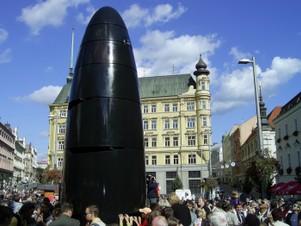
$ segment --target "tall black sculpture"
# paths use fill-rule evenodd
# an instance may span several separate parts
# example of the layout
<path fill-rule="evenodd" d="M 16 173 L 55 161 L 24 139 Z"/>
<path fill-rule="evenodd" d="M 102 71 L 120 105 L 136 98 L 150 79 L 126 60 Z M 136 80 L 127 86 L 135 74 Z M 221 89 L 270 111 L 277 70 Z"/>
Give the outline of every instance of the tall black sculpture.
<path fill-rule="evenodd" d="M 94 14 L 87 27 L 82 41 L 75 69 L 71 90 L 68 109 L 66 144 L 64 160 L 62 200 L 74 204 L 74 216 L 78 217 L 84 214 L 86 205 L 95 204 L 99 206 L 101 216 L 106 223 L 110 223 L 115 215 L 122 213 L 132 213 L 145 204 L 145 170 L 143 137 L 142 120 L 136 67 L 131 44 L 127 29 L 120 15 L 114 8 L 105 7 L 100 9 Z"/>

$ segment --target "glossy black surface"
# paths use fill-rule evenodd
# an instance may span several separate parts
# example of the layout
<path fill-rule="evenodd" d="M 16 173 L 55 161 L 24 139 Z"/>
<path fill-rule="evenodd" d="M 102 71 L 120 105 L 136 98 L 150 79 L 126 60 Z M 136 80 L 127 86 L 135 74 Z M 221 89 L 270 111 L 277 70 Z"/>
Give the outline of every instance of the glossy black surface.
<path fill-rule="evenodd" d="M 73 204 L 75 217 L 83 216 L 86 205 L 97 204 L 100 208 L 101 216 L 105 223 L 112 223 L 113 217 L 120 213 L 132 213 L 145 206 L 145 171 L 142 120 L 136 66 L 127 29 L 122 19 L 116 10 L 108 6 L 100 9 L 95 13 L 87 27 L 82 42 L 77 60 L 70 96 L 67 123 L 66 143 L 64 161 L 64 175 L 62 200 Z"/>

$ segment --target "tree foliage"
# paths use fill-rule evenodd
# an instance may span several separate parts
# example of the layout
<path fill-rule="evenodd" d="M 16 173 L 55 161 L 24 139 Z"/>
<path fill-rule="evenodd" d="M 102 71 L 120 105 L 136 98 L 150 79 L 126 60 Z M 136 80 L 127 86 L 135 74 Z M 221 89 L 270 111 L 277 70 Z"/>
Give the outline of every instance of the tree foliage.
<path fill-rule="evenodd" d="M 252 190 L 253 186 L 253 185 L 252 181 L 251 181 L 249 176 L 246 176 L 244 182 L 242 184 L 242 189 L 245 194 L 250 194 Z"/>
<path fill-rule="evenodd" d="M 180 177 L 179 176 L 177 172 L 176 177 L 173 181 L 172 183 L 172 187 L 173 191 L 177 190 L 178 189 L 183 189 L 183 184 Z"/>
<path fill-rule="evenodd" d="M 273 179 L 280 169 L 280 165 L 278 161 L 274 158 L 270 157 L 262 157 L 256 156 L 255 158 L 250 164 L 246 171 L 246 177 L 249 177 L 252 181 L 257 187 L 258 191 L 267 190 L 271 183 L 272 178 Z"/>
<path fill-rule="evenodd" d="M 219 186 L 217 179 L 210 177 L 206 179 L 206 186 L 209 187 L 207 188 L 211 190 Z"/>
<path fill-rule="evenodd" d="M 62 171 L 57 169 L 50 169 L 47 167 L 42 173 L 40 179 L 41 177 L 41 181 L 40 182 L 44 184 L 53 184 L 51 183 L 57 184 L 61 181 L 62 177 Z"/>

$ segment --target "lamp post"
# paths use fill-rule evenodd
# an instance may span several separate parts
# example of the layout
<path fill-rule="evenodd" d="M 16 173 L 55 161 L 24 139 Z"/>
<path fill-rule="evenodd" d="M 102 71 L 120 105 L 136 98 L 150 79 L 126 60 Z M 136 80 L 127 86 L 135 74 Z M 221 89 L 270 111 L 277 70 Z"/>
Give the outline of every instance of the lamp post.
<path fill-rule="evenodd" d="M 54 124 L 52 128 L 55 128 L 55 133 L 54 142 L 53 155 L 52 164 L 52 168 L 55 169 L 57 168 L 57 148 L 58 132 L 58 114 L 54 115 L 52 115 L 48 116 L 52 119 L 55 119 L 55 127 Z M 53 131 L 54 129 L 52 130 Z"/>
<path fill-rule="evenodd" d="M 255 96 L 256 111 L 257 119 L 258 134 L 259 142 L 259 153 L 262 157 L 263 155 L 263 141 L 262 128 L 260 112 L 259 100 L 258 93 L 258 85 L 257 80 L 256 67 L 255 58 L 253 55 L 252 60 L 247 59 L 243 59 L 238 62 L 238 64 L 247 64 L 252 63 L 253 73 L 254 90 Z"/>

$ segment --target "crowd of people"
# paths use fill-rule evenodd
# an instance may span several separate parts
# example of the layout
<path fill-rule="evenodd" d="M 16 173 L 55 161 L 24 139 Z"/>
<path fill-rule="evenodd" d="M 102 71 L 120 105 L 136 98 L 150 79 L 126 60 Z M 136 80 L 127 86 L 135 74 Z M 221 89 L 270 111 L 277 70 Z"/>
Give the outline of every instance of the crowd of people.
<path fill-rule="evenodd" d="M 207 200 L 203 197 L 193 200 L 182 200 L 173 192 L 166 197 L 161 196 L 157 199 L 152 198 L 146 207 L 138 210 L 136 215 L 130 215 L 123 213 L 118 216 L 118 222 L 108 224 L 101 219 L 101 212 L 96 204 L 87 206 L 84 212 L 86 222 L 86 226 L 185 226 L 277 226 L 282 225 L 301 226 L 301 215 L 299 203 L 287 203 L 282 200 L 269 200 L 263 199 L 251 200 L 247 198 L 244 201 L 240 200 L 238 192 L 233 191 L 231 197 L 223 199 Z M 2 194 L 0 202 L 0 226 L 80 226 L 80 220 L 72 218 L 73 212 L 73 207 L 71 203 L 51 203 L 49 198 L 32 194 L 20 196 L 20 194 L 10 195 Z"/>

